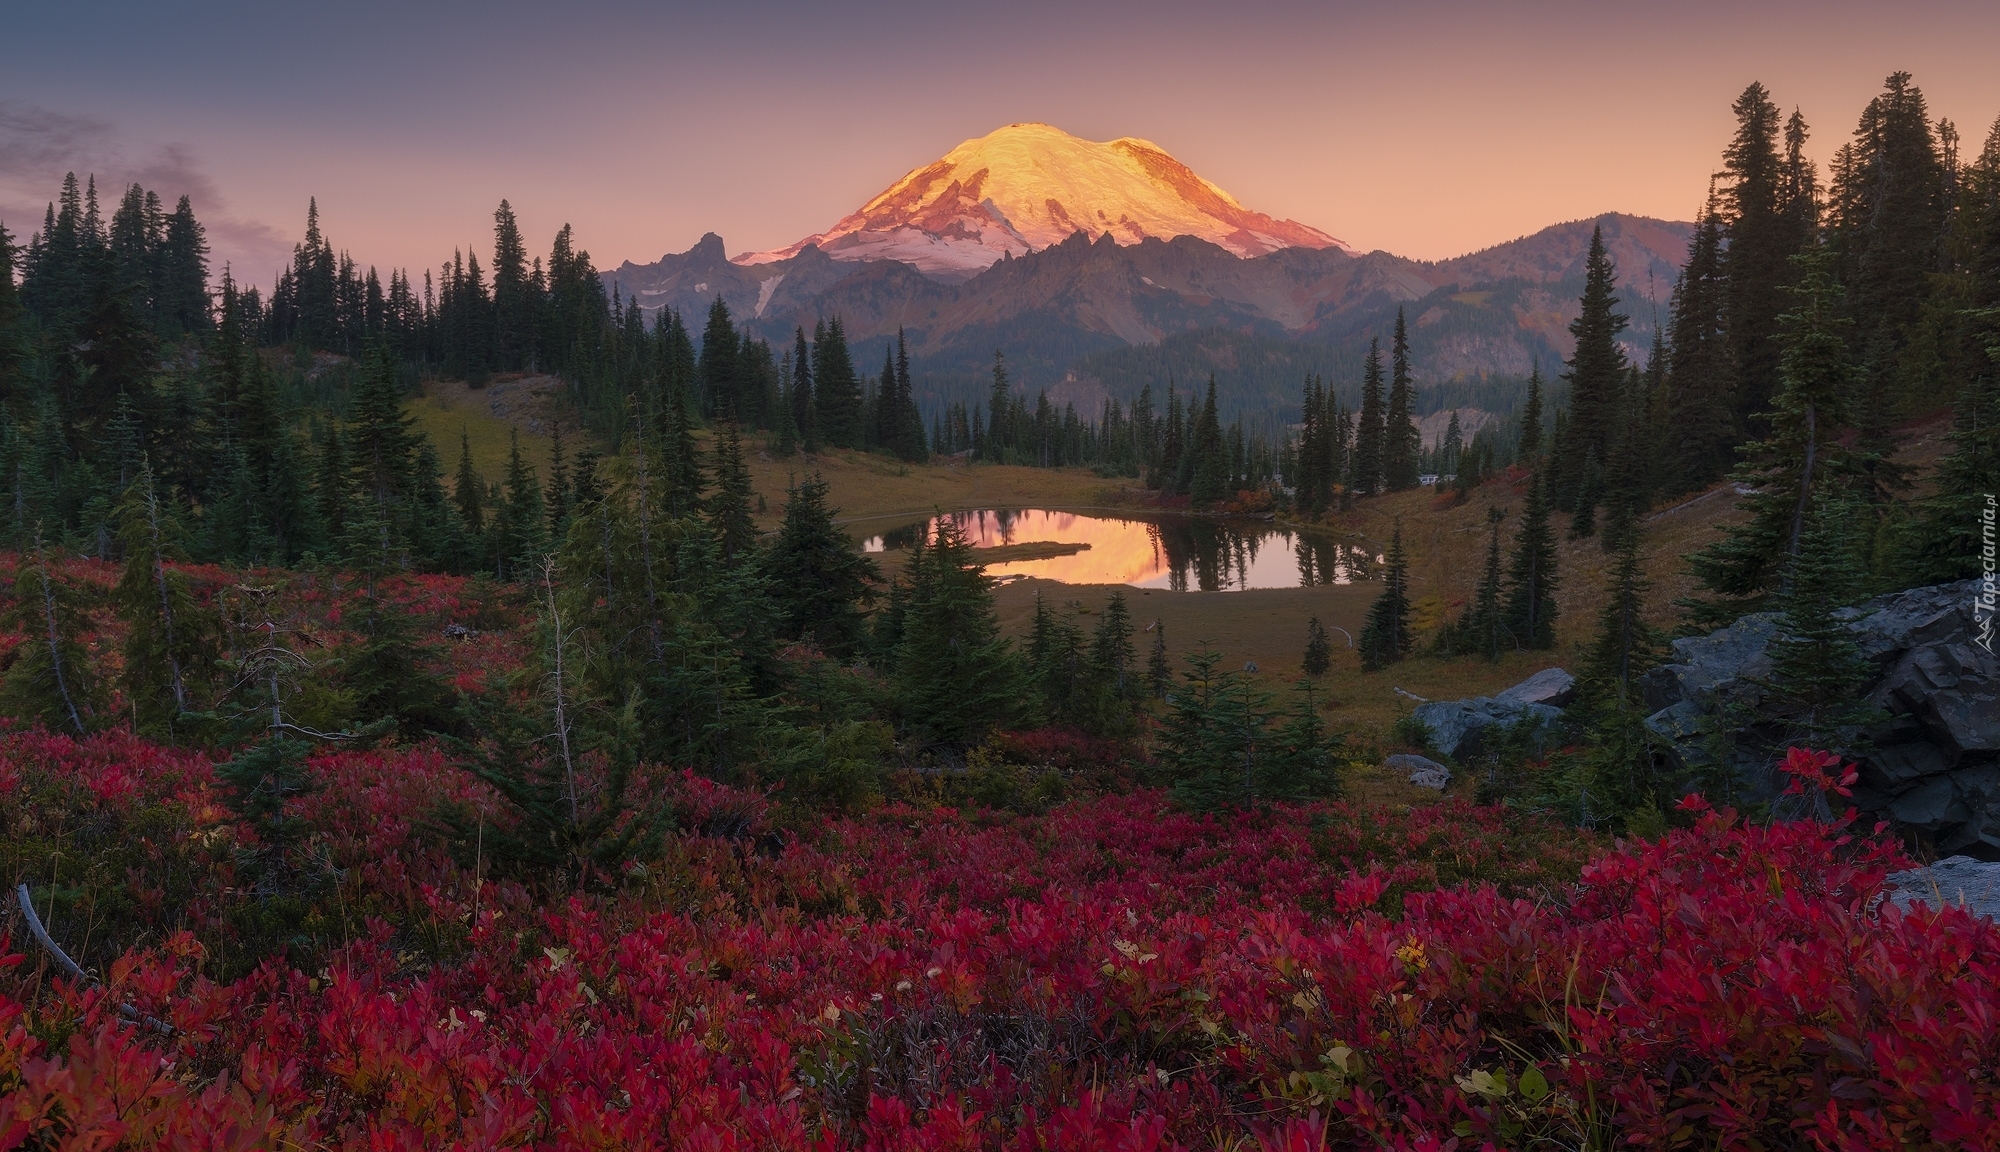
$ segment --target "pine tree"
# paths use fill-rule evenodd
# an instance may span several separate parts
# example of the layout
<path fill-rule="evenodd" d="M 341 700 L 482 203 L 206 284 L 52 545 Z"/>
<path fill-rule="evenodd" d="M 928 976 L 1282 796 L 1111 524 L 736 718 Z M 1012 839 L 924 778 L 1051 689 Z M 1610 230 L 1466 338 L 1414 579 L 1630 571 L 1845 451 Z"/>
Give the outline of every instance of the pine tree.
<path fill-rule="evenodd" d="M 972 744 L 991 728 L 1006 724 L 1017 710 L 1019 675 L 1008 642 L 1000 636 L 991 593 L 991 583 L 953 519 L 939 518 L 912 576 L 909 605 L 892 683 L 899 710 L 915 730 L 934 740 L 954 744 Z"/>
<path fill-rule="evenodd" d="M 1372 605 L 1358 641 L 1363 667 L 1368 670 L 1378 670 L 1402 659 L 1410 649 L 1407 559 L 1403 549 L 1399 516 L 1396 521 L 1387 553 L 1382 593 Z"/>
<path fill-rule="evenodd" d="M 1730 302 L 1730 286 L 1723 265 L 1724 228 L 1717 206 L 1712 200 L 1696 227 L 1682 275 L 1673 292 L 1670 309 L 1671 349 L 1666 385 L 1663 465 L 1662 490 L 1672 496 L 1707 486 L 1726 472 L 1733 447 L 1738 439 L 1738 356 L 1761 353 L 1761 342 L 1733 343 L 1725 314 Z M 1751 413 L 1761 416 L 1767 405 L 1759 404 Z"/>
<path fill-rule="evenodd" d="M 1189 473 L 1187 489 L 1196 508 L 1206 508 L 1228 497 L 1228 461 L 1217 410 L 1216 380 L 1211 374 L 1205 399 L 1199 415 L 1194 422 L 1190 455 L 1184 467 Z"/>
<path fill-rule="evenodd" d="M 1771 681 L 1778 712 L 1791 728 L 1790 739 L 1817 748 L 1837 749 L 1852 744 L 1853 729 L 1871 718 L 1871 711 L 1861 703 L 1860 690 L 1874 675 L 1874 666 L 1861 655 L 1856 638 L 1839 612 L 1857 600 L 1864 576 L 1848 526 L 1855 519 L 1852 509 L 1840 502 L 1825 501 L 1813 509 L 1801 533 L 1798 550 L 1788 560 L 1777 631 L 1770 644 Z"/>
<path fill-rule="evenodd" d="M 97 722 L 101 698 L 100 684 L 81 635 L 83 608 L 80 591 L 52 567 L 37 528 L 31 564 L 25 556 L 17 567 L 12 602 L 3 615 L 5 624 L 24 638 L 0 683 L 0 710 L 13 717 L 37 721 L 49 728 L 82 736 Z"/>
<path fill-rule="evenodd" d="M 1845 337 L 1849 325 L 1840 313 L 1841 292 L 1831 279 L 1831 256 L 1820 251 L 1798 257 L 1793 309 L 1782 318 L 1781 387 L 1770 417 L 1770 437 L 1744 446 L 1736 481 L 1755 488 L 1736 505 L 1749 518 L 1724 530 L 1724 536 L 1689 557 L 1689 567 L 1708 596 L 1679 602 L 1695 625 L 1713 628 L 1759 608 L 1778 585 L 1790 558 L 1797 553 L 1804 525 L 1822 488 L 1853 472 L 1851 453 L 1835 439 L 1849 418 L 1853 402 L 1852 374 Z"/>
<path fill-rule="evenodd" d="M 1372 495 L 1381 489 L 1384 467 L 1386 416 L 1384 409 L 1382 369 L 1378 342 L 1372 339 L 1364 366 L 1364 376 L 1361 405 L 1356 428 L 1350 488 L 1361 495 Z"/>
<path fill-rule="evenodd" d="M 723 562 L 731 566 L 744 562 L 754 551 L 758 532 L 752 515 L 752 504 L 755 496 L 736 427 L 733 423 L 725 423 L 716 436 L 714 470 L 715 490 L 709 499 L 707 508 L 711 529 L 715 534 Z"/>
<path fill-rule="evenodd" d="M 1242 808 L 1273 801 L 1296 801 L 1335 794 L 1339 786 L 1336 757 L 1342 738 L 1327 733 L 1319 719 L 1309 686 L 1302 686 L 1300 704 L 1287 724 L 1273 732 L 1272 698 L 1238 671 L 1219 669 L 1220 654 L 1206 647 L 1188 657 L 1182 683 L 1170 696 L 1154 777 L 1171 788 L 1176 802 L 1197 810 Z"/>
<path fill-rule="evenodd" d="M 863 419 L 861 386 L 853 365 L 841 320 L 836 316 L 816 329 L 812 349 L 813 397 L 816 405 L 815 422 L 819 433 L 830 446 L 857 448 L 862 443 Z"/>
<path fill-rule="evenodd" d="M 493 256 L 493 299 L 496 355 L 500 367 L 513 372 L 527 369 L 536 365 L 536 338 L 540 323 L 537 294 L 531 286 L 526 249 L 511 206 L 504 198 L 495 212 L 495 240 Z"/>
<path fill-rule="evenodd" d="M 827 506 L 828 484 L 816 474 L 788 487 L 784 518 L 761 567 L 771 589 L 779 636 L 814 643 L 833 656 L 853 656 L 864 637 L 862 609 L 879 574 L 874 562 L 855 550 L 847 535 L 833 522 L 838 510 Z"/>
<path fill-rule="evenodd" d="M 1309 618 L 1307 629 L 1307 638 L 1301 670 L 1308 677 L 1324 676 L 1331 667 L 1331 646 L 1327 631 L 1316 616 Z"/>
<path fill-rule="evenodd" d="M 1157 620 L 1149 628 L 1153 635 L 1147 666 L 1147 675 L 1149 686 L 1156 697 L 1164 698 L 1172 685 L 1172 669 L 1168 656 L 1164 623 Z"/>
<path fill-rule="evenodd" d="M 468 532 L 476 536 L 485 531 L 485 514 L 483 500 L 484 483 L 474 467 L 470 454 L 468 429 L 461 427 L 461 457 L 455 477 L 453 499 L 462 523 Z"/>
<path fill-rule="evenodd" d="M 698 372 L 702 397 L 702 409 L 705 414 L 727 420 L 740 420 L 744 414 L 740 375 L 741 342 L 733 325 L 728 307 L 719 293 L 711 305 L 702 340 Z"/>
<path fill-rule="evenodd" d="M 1615 266 L 1606 252 L 1601 225 L 1594 227 L 1586 261 L 1586 279 L 1579 317 L 1569 327 L 1576 343 L 1563 378 L 1569 383 L 1569 405 L 1563 433 L 1556 443 L 1551 476 L 1552 499 L 1561 509 L 1576 510 L 1584 481 L 1583 466 L 1593 451 L 1600 466 L 1609 451 L 1619 392 L 1629 368 L 1617 335 L 1626 328 L 1627 318 L 1616 311 Z"/>
<path fill-rule="evenodd" d="M 1415 401 L 1409 347 L 1403 313 L 1399 307 L 1392 344 L 1392 377 L 1384 428 L 1383 451 L 1383 469 L 1386 487 L 1390 490 L 1404 490 L 1418 485 L 1418 455 L 1421 449 L 1420 437 L 1413 418 Z"/>
<path fill-rule="evenodd" d="M 550 479 L 546 494 L 546 505 L 549 539 L 558 543 L 565 537 L 573 508 L 569 467 L 564 454 L 560 422 L 551 426 Z"/>
<path fill-rule="evenodd" d="M 1527 394 L 1522 411 L 1518 453 L 1520 460 L 1524 463 L 1532 463 L 1539 457 L 1542 445 L 1544 414 L 1543 383 L 1537 363 L 1531 371 Z"/>
<path fill-rule="evenodd" d="M 124 686 L 138 731 L 171 737 L 185 714 L 202 710 L 221 653 L 219 621 L 196 600 L 184 574 L 168 564 L 184 558 L 179 549 L 180 526 L 170 507 L 162 500 L 149 465 L 143 464 L 116 511 L 126 562 L 114 596 L 127 632 L 124 648 Z"/>
<path fill-rule="evenodd" d="M 1787 305 L 1786 290 L 1792 275 L 1790 260 L 1809 240 L 1789 199 L 1787 165 L 1781 154 L 1780 112 L 1761 84 L 1752 83 L 1733 105 L 1739 129 L 1724 155 L 1724 185 L 1721 205 L 1726 242 L 1716 254 L 1722 286 L 1720 337 L 1727 345 L 1727 369 L 1736 389 L 1735 422 L 1750 422 L 1767 411 L 1779 385 L 1779 317 Z"/>
<path fill-rule="evenodd" d="M 1477 654 L 1497 662 L 1508 646 L 1508 629 L 1502 601 L 1503 583 L 1499 524 L 1505 518 L 1501 509 L 1489 507 L 1488 511 L 1489 545 L 1483 572 L 1472 603 L 1453 630 L 1451 642 L 1456 649 Z"/>
<path fill-rule="evenodd" d="M 1509 564 L 1507 595 L 1502 617 L 1517 649 L 1548 649 L 1555 644 L 1557 561 L 1556 543 L 1550 520 L 1549 500 L 1544 472 L 1538 471 L 1530 488 Z"/>
<path fill-rule="evenodd" d="M 517 430 L 510 429 L 510 450 L 500 502 L 497 507 L 490 539 L 494 569 L 502 578 L 523 579 L 540 570 L 544 549 L 545 505 L 539 479 L 521 452 Z"/>
<path fill-rule="evenodd" d="M 1916 502 L 1905 532 L 1902 559 L 1905 580 L 1914 585 L 1973 578 L 1982 574 L 1982 525 L 1989 494 L 2000 494 L 2000 308 L 1984 313 L 1997 328 L 1986 351 L 1987 365 L 1970 380 L 1955 405 L 1950 452 L 1938 463 L 1931 487 L 1932 494 Z"/>
<path fill-rule="evenodd" d="M 1137 659 L 1132 643 L 1133 629 L 1125 595 L 1122 590 L 1114 590 L 1107 600 L 1092 638 L 1091 661 L 1093 672 L 1108 687 L 1113 698 L 1121 702 L 1128 702 L 1138 697 Z"/>
<path fill-rule="evenodd" d="M 1589 694 L 1622 707 L 1634 701 L 1637 677 L 1657 662 L 1659 638 L 1644 620 L 1644 597 L 1650 586 L 1641 573 L 1638 533 L 1634 532 L 1624 535 L 1611 574 L 1606 605 L 1600 613 L 1597 635 L 1585 665 L 1583 680 Z"/>

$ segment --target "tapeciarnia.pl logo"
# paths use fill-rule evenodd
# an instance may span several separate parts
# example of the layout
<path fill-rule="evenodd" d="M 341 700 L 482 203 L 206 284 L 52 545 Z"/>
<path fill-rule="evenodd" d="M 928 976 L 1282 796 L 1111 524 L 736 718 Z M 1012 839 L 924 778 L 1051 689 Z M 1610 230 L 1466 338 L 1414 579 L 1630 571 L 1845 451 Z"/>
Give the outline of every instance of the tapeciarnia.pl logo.
<path fill-rule="evenodd" d="M 2000 579 L 1996 579 L 1996 510 L 2000 510 L 1993 493 L 1985 493 L 1981 510 L 1982 564 L 1982 578 L 1980 590 L 1973 607 L 1979 633 L 1974 641 L 1991 657 L 1993 653 L 1995 608 L 2000 606 Z"/>

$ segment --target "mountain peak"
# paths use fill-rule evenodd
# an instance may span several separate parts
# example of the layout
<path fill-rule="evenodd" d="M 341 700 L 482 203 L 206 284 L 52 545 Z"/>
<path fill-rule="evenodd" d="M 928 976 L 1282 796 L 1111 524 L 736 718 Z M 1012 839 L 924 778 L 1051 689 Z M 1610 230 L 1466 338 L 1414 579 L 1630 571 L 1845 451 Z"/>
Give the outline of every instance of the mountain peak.
<path fill-rule="evenodd" d="M 1287 247 L 1346 248 L 1338 239 L 1308 226 L 1250 210 L 1150 141 L 1128 136 L 1106 142 L 1086 141 L 1048 124 L 1023 121 L 965 141 L 937 161 L 915 169 L 829 229 L 780 250 L 736 256 L 739 265 L 786 259 L 812 244 L 837 261 L 900 260 L 943 279 L 966 279 L 1005 257 L 1048 248 L 1082 232 L 1088 239 L 1133 244 L 1147 238 L 1199 237 L 1245 258 Z"/>

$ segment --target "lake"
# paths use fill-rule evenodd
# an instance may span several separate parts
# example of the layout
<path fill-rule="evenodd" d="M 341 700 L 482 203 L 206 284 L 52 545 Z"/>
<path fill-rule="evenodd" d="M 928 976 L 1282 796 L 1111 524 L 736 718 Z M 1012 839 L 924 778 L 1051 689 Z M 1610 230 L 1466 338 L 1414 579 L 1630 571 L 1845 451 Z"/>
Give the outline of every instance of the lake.
<path fill-rule="evenodd" d="M 1267 522 L 1168 514 L 1148 515 L 1026 509 L 970 511 L 946 514 L 976 548 L 998 551 L 987 562 L 987 573 L 1005 580 L 1030 576 L 1073 584 L 1120 584 L 1177 591 L 1237 591 L 1350 583 L 1368 580 L 1382 557 L 1368 542 L 1321 532 L 1308 533 Z M 906 548 L 936 523 L 936 517 L 906 523 L 863 539 L 864 552 L 881 552 Z"/>

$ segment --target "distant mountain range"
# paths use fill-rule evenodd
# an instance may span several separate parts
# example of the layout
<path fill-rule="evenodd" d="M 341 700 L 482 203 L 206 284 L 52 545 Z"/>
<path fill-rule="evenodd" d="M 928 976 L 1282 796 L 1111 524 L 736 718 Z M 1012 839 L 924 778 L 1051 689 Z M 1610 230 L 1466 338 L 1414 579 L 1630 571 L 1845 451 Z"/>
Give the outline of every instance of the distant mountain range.
<path fill-rule="evenodd" d="M 1452 260 L 1422 263 L 1378 251 L 1358 254 L 1317 229 L 1252 212 L 1144 140 L 1087 143 L 1044 125 L 1014 125 L 960 146 L 936 163 L 917 169 L 836 225 L 784 249 L 730 258 L 713 232 L 686 252 L 604 273 L 606 283 L 650 312 L 673 306 L 696 332 L 718 294 L 741 326 L 778 344 L 825 317 L 840 315 L 863 368 L 880 361 L 881 342 L 903 329 L 930 402 L 973 392 L 998 349 L 1006 353 L 1017 381 L 1091 408 L 1106 394 L 1125 398 L 1166 372 L 1185 382 L 1215 372 L 1230 408 L 1254 411 L 1289 403 L 1305 370 L 1330 373 L 1338 385 L 1351 385 L 1370 336 L 1386 340 L 1397 306 L 1407 312 L 1417 379 L 1434 393 L 1425 411 L 1457 402 L 1493 405 L 1493 397 L 1463 395 L 1470 381 L 1523 378 L 1537 359 L 1549 370 L 1566 354 L 1591 227 L 1599 224 L 1618 267 L 1630 353 L 1643 360 L 1685 255 L 1693 225 L 1618 214 L 1559 224 L 1514 241 Z"/>

